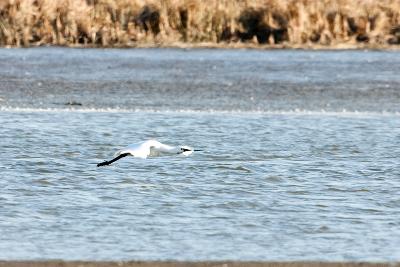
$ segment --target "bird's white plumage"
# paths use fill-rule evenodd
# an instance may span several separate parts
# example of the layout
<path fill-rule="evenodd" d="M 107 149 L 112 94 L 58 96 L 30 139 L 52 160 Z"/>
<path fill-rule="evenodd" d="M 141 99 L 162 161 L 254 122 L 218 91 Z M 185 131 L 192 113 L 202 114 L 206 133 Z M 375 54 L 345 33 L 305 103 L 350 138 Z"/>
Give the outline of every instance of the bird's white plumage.
<path fill-rule="evenodd" d="M 190 155 L 193 151 L 193 149 L 187 146 L 183 146 L 177 147 L 164 144 L 156 140 L 148 140 L 143 142 L 132 144 L 116 152 L 115 156 L 119 156 L 119 155 L 127 153 L 135 157 L 142 158 L 146 158 L 150 156 L 157 156 L 163 154 L 181 154 L 186 156 Z M 188 151 L 182 151 L 182 148 L 186 149 Z"/>

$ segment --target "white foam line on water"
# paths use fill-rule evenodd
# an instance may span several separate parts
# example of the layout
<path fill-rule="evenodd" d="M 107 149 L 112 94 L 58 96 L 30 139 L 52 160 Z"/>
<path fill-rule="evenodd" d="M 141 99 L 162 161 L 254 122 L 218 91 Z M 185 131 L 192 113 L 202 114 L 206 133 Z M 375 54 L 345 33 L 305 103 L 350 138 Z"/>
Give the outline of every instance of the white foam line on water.
<path fill-rule="evenodd" d="M 183 109 L 177 110 L 136 109 L 114 108 L 40 108 L 18 107 L 4 107 L 0 107 L 0 112 L 30 113 L 60 113 L 64 112 L 85 113 L 156 113 L 161 114 L 165 113 L 170 114 L 221 114 L 244 115 L 279 115 L 302 116 L 332 116 L 355 117 L 380 117 L 384 116 L 388 117 L 393 116 L 400 116 L 400 112 L 390 112 L 384 111 L 380 112 L 360 111 L 349 111 L 344 109 L 340 111 L 310 110 L 299 109 L 289 110 L 215 110 L 211 109 L 205 110 Z"/>

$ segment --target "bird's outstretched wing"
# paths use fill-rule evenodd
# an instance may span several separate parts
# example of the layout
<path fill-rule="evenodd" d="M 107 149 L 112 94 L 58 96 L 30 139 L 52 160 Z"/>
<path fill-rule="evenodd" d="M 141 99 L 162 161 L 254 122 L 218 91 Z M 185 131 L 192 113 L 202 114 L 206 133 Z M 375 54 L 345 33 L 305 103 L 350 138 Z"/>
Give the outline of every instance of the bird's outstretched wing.
<path fill-rule="evenodd" d="M 125 153 L 118 155 L 118 156 L 111 160 L 102 162 L 102 163 L 97 164 L 97 168 L 98 167 L 109 165 L 114 162 L 120 159 L 129 155 L 129 153 Z"/>

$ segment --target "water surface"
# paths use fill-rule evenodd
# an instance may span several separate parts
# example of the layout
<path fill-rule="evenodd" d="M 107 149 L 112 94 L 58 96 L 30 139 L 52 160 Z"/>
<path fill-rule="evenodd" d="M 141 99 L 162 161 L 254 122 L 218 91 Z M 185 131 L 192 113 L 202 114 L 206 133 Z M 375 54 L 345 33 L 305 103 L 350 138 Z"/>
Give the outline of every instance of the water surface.
<path fill-rule="evenodd" d="M 0 148 L 0 259 L 161 260 L 297 260 L 400 261 L 400 152 L 399 77 L 395 71 L 400 67 L 399 53 L 389 52 L 335 52 L 211 50 L 80 50 L 56 48 L 0 50 Z M 109 167 L 97 168 L 96 163 L 109 159 L 120 146 L 151 138 L 173 145 L 187 144 L 202 150 L 188 157 L 174 156 L 142 159 L 126 158 Z M 72 100 L 82 105 L 64 105 Z"/>

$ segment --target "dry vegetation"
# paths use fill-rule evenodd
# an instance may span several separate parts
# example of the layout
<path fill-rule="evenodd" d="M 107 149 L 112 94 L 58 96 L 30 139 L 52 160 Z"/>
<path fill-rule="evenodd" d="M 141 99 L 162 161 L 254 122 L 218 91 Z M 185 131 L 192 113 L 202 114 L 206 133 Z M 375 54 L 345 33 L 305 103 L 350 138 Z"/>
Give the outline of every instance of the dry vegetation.
<path fill-rule="evenodd" d="M 26 46 L 49 45 L 120 47 L 141 46 L 172 46 L 180 44 L 189 44 L 194 45 L 207 44 L 219 46 L 252 45 L 284 46 L 293 47 L 321 46 L 336 47 L 343 45 L 365 45 L 375 47 L 395 46 L 400 44 L 400 0 L 226 0 L 50 0 L 0 0 L 0 46 Z"/>

